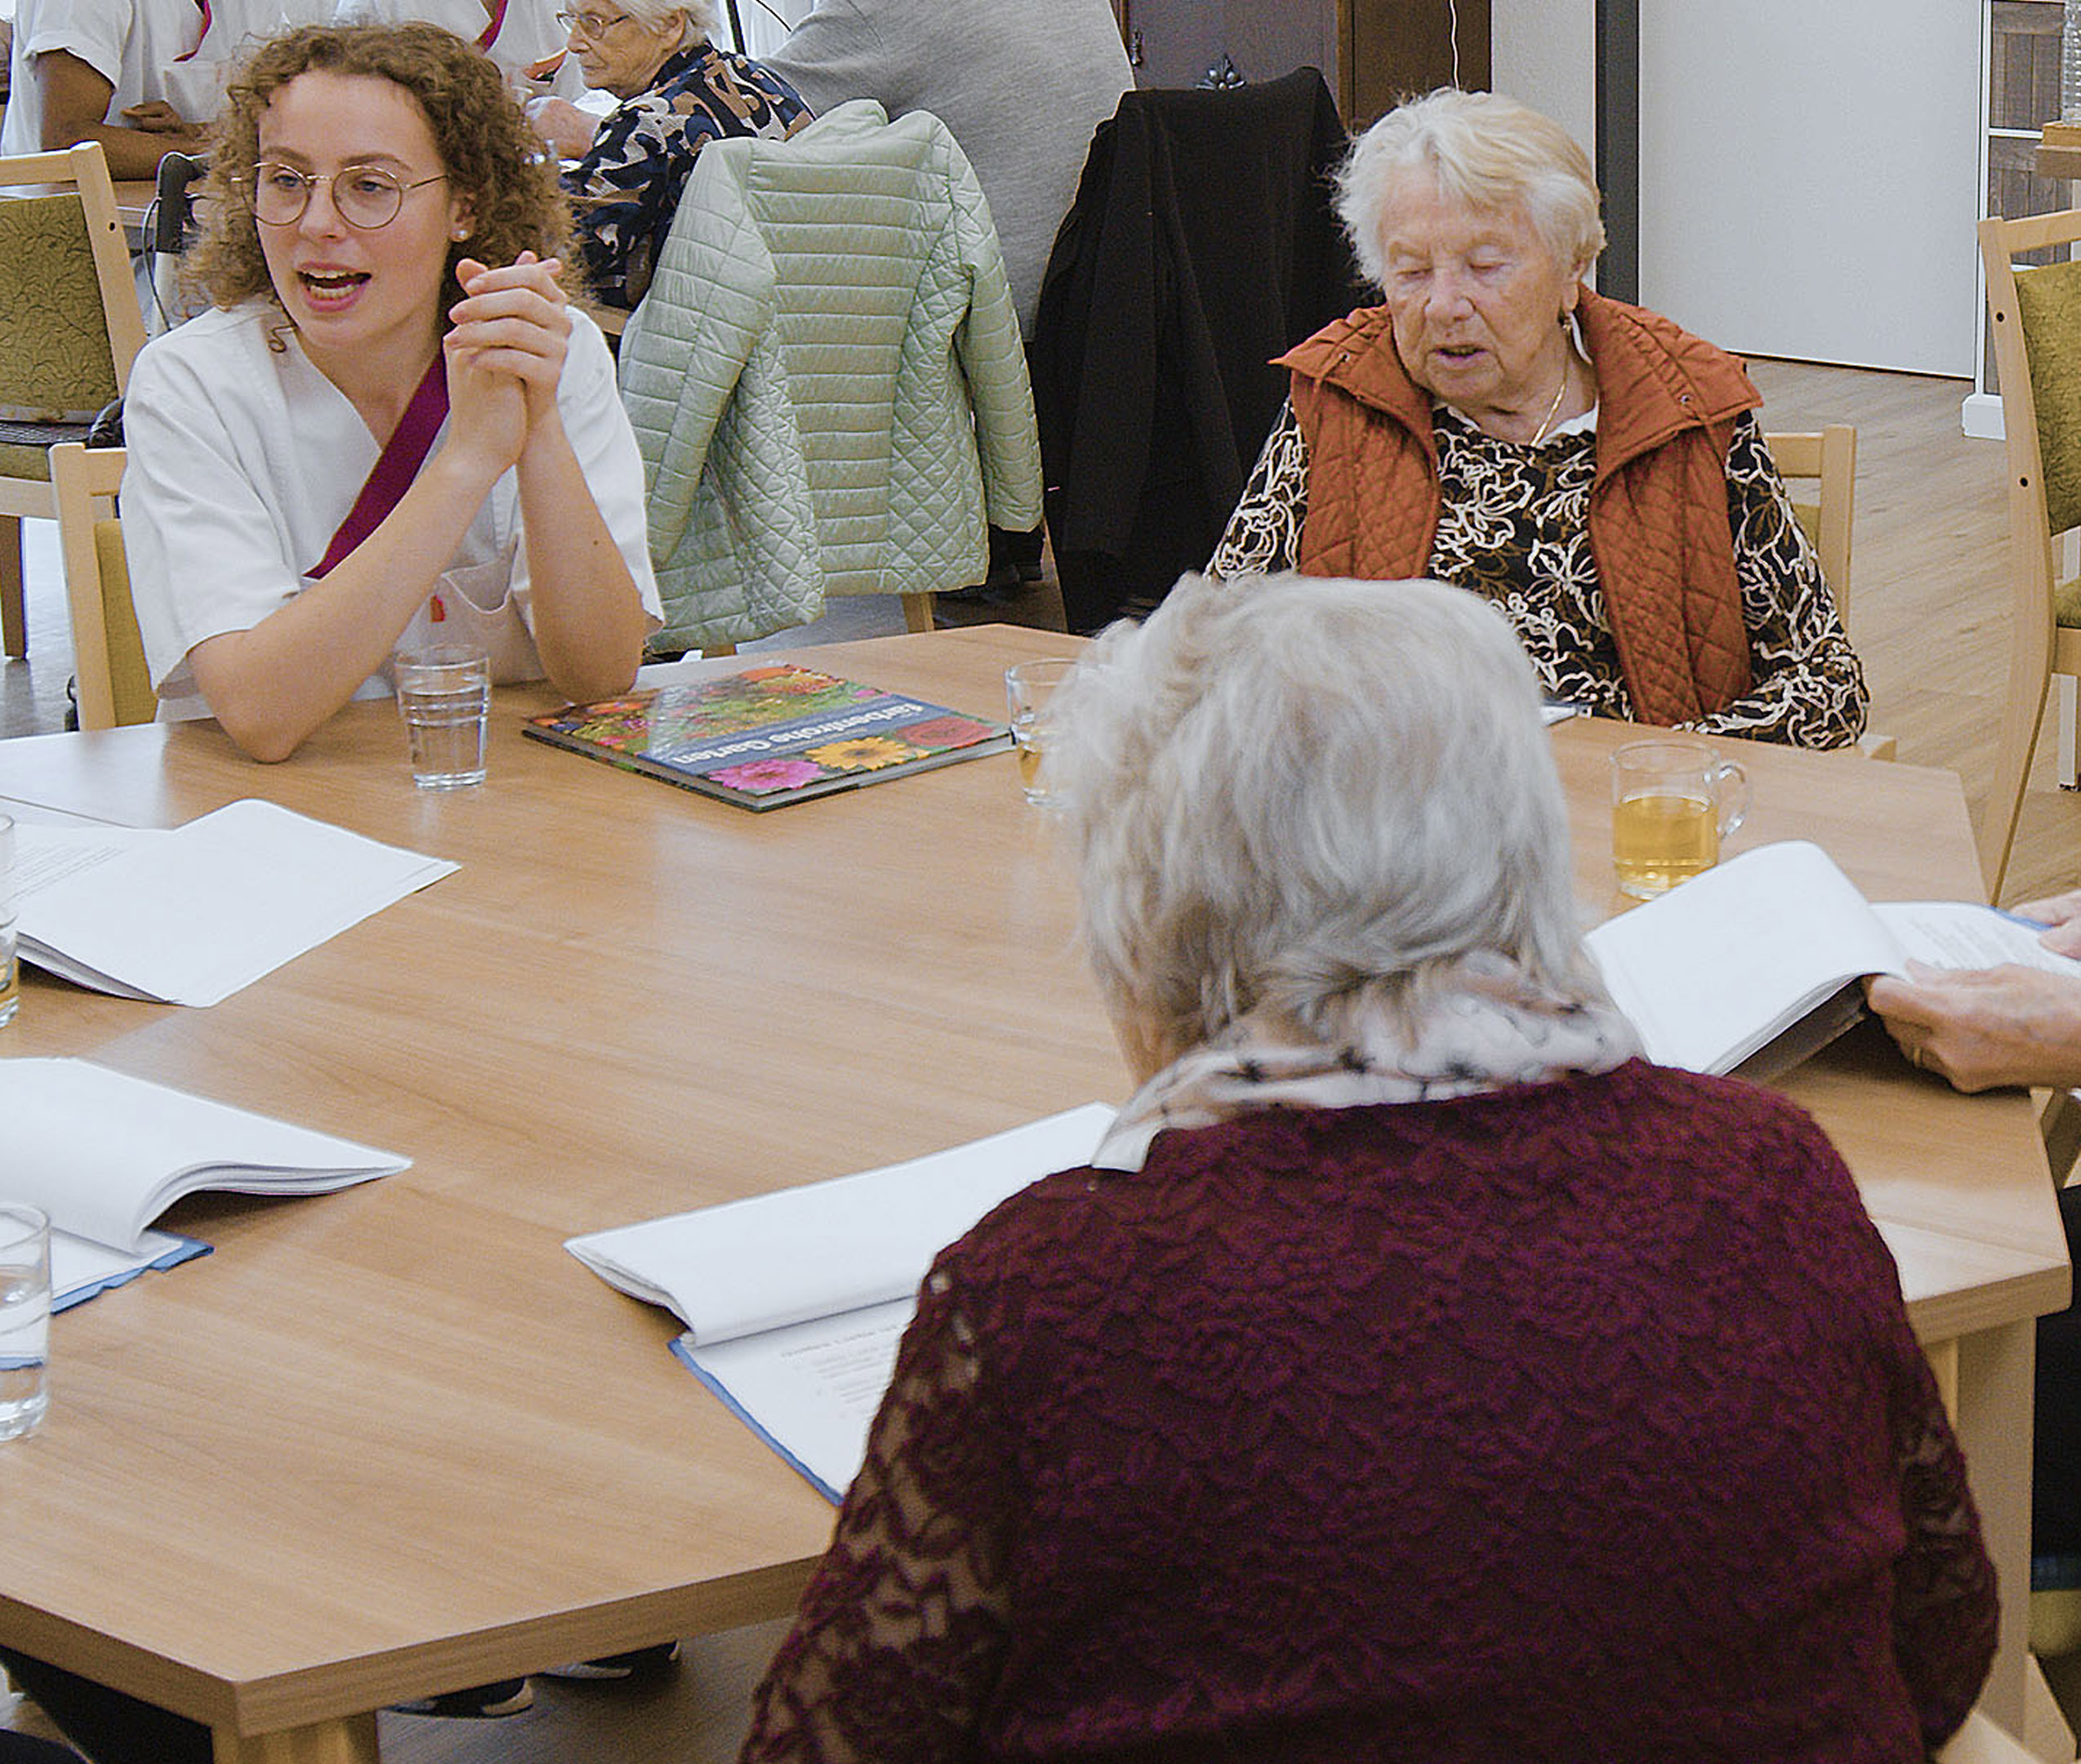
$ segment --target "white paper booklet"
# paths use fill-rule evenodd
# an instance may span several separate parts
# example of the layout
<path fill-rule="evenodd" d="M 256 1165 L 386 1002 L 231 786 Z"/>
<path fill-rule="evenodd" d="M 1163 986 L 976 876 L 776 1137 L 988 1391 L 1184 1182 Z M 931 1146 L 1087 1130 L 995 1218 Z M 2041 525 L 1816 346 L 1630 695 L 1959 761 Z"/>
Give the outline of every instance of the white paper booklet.
<path fill-rule="evenodd" d="M 0 1169 L 0 1196 L 39 1206 L 51 1218 L 54 1308 L 64 1308 L 143 1271 L 203 1253 L 207 1246 L 149 1227 L 179 1197 L 203 1190 L 274 1195 L 317 1194 L 408 1169 L 408 1159 L 153 1084 L 77 1058 L 0 1058 L 0 1118 L 7 1152 Z"/>
<path fill-rule="evenodd" d="M 21 957 L 73 982 L 121 996 L 194 1005 L 210 1005 L 403 897 L 455 871 L 457 864 L 386 845 L 261 800 L 237 801 L 173 831 L 23 824 L 16 828 L 16 883 Z"/>
<path fill-rule="evenodd" d="M 2012 962 L 2081 977 L 2081 964 L 2043 949 L 2034 928 L 1990 907 L 1961 902 L 1870 904 L 1817 845 L 1791 840 L 1748 851 L 1595 929 L 1585 940 L 1616 1003 L 1638 1028 L 1651 1059 L 1704 1073 L 1734 1071 L 1765 1080 L 1797 1064 L 1863 1014 L 1860 978 L 1876 973 L 1903 974 L 1909 958 L 1940 968 L 1978 969 Z"/>
<path fill-rule="evenodd" d="M 934 1257 L 1000 1202 L 1041 1176 L 1090 1161 L 1114 1115 L 1095 1102 L 940 1153 L 870 1171 L 568 1240 L 566 1248 L 612 1285 L 638 1298 L 671 1308 L 688 1327 L 674 1351 L 732 1409 L 835 1503 L 855 1474 L 919 1285 Z"/>

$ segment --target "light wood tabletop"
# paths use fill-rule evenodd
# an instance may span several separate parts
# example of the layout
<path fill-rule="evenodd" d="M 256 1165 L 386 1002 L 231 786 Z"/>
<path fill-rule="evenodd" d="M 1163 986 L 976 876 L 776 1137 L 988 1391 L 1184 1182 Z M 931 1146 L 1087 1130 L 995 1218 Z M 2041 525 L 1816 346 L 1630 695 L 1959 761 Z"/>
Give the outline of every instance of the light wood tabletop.
<path fill-rule="evenodd" d="M 211 724 L 0 742 L 0 800 L 163 826 L 256 795 L 463 867 L 207 1011 L 118 1001 L 30 974 L 0 1055 L 71 1054 L 411 1156 L 409 1172 L 326 1197 L 184 1201 L 167 1222 L 216 1245 L 214 1255 L 94 1299 L 54 1324 L 51 1414 L 38 1435 L 0 1450 L 0 1639 L 212 1724 L 220 1761 L 372 1759 L 376 1708 L 401 1699 L 784 1613 L 829 1533 L 832 1511 L 671 1358 L 671 1318 L 614 1293 L 560 1248 L 566 1236 L 917 1155 L 1090 1099 L 1121 1100 L 1127 1081 L 1076 942 L 1072 886 L 1048 817 L 1024 805 L 1009 758 L 987 759 L 758 816 L 523 739 L 520 715 L 551 701 L 525 688 L 499 693 L 487 785 L 446 795 L 415 791 L 391 708 L 352 706 L 282 767 L 253 766 Z M 2030 1318 L 2065 1301 L 2066 1263 L 2026 1098 L 1959 1098 L 1861 1031 L 1786 1082 L 1841 1144 L 1901 1263 L 1917 1327 L 1950 1378 L 2007 1587 L 2027 1551 Z M 1816 836 L 1874 898 L 1978 893 L 1963 802 L 1949 774 L 1732 744 L 1756 777 L 1753 839 Z M 1049 633 L 990 627 L 818 648 L 803 660 L 982 715 L 1001 715 L 1001 668 L 1068 644 Z M 1554 739 L 1579 826 L 1576 887 L 1589 917 L 1617 906 L 1605 841 L 1607 749 L 1628 732 L 1577 724 Z M 2020 1731 L 2025 1674 L 2015 1598 L 1990 1710 Z"/>

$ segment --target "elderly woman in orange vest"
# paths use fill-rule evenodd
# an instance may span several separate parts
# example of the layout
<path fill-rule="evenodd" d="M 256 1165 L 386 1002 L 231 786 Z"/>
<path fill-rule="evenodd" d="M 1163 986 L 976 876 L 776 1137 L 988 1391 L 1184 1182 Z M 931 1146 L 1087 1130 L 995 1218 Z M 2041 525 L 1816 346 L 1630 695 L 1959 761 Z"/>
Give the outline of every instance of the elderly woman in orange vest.
<path fill-rule="evenodd" d="M 1440 91 L 1388 113 L 1358 140 L 1340 175 L 1339 207 L 1361 266 L 1385 296 L 1313 336 L 1280 360 L 1291 372 L 1290 394 L 1209 568 L 1218 577 L 1276 569 L 1382 580 L 1430 576 L 1483 595 L 1506 613 L 1549 695 L 1601 715 L 1825 748 L 1851 742 L 1864 727 L 1865 683 L 1830 593 L 1774 468 L 1756 412 L 1761 399 L 1738 360 L 1657 315 L 1596 294 L 1582 283 L 1605 241 L 1589 160 L 1557 124 L 1494 94 Z"/>

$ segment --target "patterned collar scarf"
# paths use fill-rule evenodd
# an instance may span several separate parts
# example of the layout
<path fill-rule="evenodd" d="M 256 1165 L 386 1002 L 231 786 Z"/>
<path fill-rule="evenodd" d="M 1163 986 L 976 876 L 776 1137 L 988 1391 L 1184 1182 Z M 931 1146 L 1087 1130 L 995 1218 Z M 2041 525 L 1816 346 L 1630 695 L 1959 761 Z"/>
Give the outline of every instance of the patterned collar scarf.
<path fill-rule="evenodd" d="M 1613 1069 L 1640 1053 L 1637 1032 L 1615 1008 L 1600 999 L 1571 999 L 1540 987 L 1501 955 L 1477 951 L 1436 977 L 1415 1005 L 1393 1004 L 1375 987 L 1344 996 L 1326 1006 L 1320 1033 L 1266 1009 L 1245 1015 L 1155 1075 L 1125 1106 L 1092 1160 L 1094 1168 L 1138 1171 L 1159 1132 L 1225 1123 L 1263 1108 L 1340 1108 L 1442 1099 Z"/>

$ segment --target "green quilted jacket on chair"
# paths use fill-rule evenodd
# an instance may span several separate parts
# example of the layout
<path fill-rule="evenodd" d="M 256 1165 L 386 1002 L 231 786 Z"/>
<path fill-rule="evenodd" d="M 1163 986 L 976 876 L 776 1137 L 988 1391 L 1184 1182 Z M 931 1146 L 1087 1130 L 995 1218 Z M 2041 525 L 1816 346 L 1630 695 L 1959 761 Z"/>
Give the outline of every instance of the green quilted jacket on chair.
<path fill-rule="evenodd" d="M 679 648 L 743 640 L 815 618 L 827 595 L 933 592 L 980 582 L 987 572 L 986 523 L 1029 530 L 1041 517 L 1041 464 L 1023 345 L 987 204 L 965 158 L 942 122 L 923 112 L 889 123 L 880 105 L 863 100 L 841 105 L 789 140 L 711 140 L 696 161 L 647 297 L 631 318 L 619 351 L 623 393 L 646 466 L 650 540 L 666 618 L 654 645 Z"/>

